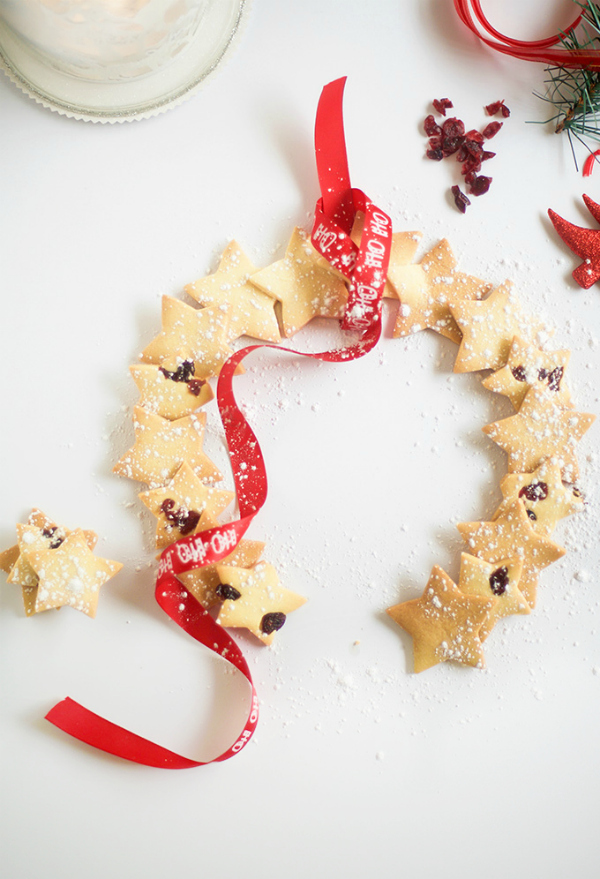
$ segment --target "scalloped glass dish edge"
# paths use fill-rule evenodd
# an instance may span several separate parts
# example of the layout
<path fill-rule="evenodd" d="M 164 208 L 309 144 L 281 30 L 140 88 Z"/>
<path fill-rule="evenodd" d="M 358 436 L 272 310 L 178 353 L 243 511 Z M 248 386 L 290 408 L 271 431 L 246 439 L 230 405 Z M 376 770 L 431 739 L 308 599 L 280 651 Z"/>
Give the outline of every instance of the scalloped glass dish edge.
<path fill-rule="evenodd" d="M 77 79 L 51 67 L 35 52 L 31 51 L 0 22 L 0 69 L 21 91 L 46 108 L 62 115 L 82 121 L 109 123 L 136 121 L 155 116 L 179 105 L 198 91 L 224 62 L 238 43 L 247 21 L 251 0 L 237 0 L 232 5 L 230 24 L 223 35 L 208 64 L 201 58 L 197 61 L 197 51 L 204 32 L 200 27 L 193 40 L 180 57 L 159 72 L 142 77 L 129 83 L 100 83 Z"/>

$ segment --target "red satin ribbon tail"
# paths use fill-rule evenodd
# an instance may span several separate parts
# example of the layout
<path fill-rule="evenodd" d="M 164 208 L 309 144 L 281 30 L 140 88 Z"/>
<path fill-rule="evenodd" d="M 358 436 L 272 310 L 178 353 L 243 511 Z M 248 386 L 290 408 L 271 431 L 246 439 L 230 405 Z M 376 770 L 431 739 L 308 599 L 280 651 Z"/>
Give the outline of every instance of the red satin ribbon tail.
<path fill-rule="evenodd" d="M 196 767 L 203 764 L 188 759 L 143 738 L 110 722 L 67 697 L 52 708 L 45 717 L 48 721 L 73 737 L 100 750 L 133 762 L 153 767 L 175 769 Z"/>

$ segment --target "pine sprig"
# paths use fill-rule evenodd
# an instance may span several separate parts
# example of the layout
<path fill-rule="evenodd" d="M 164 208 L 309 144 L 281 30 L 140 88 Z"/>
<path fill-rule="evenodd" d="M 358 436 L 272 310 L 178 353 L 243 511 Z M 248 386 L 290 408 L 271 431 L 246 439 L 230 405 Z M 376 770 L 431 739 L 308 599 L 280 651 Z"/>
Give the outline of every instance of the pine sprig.
<path fill-rule="evenodd" d="M 537 97 L 551 104 L 556 112 L 544 122 L 554 124 L 556 133 L 567 132 L 577 167 L 572 137 L 576 139 L 591 152 L 590 148 L 585 142 L 586 138 L 600 142 L 600 71 L 587 69 L 569 69 L 562 67 L 547 67 L 546 94 L 535 93 Z M 581 50 L 600 49 L 600 6 L 595 3 L 574 1 L 582 10 L 582 18 L 577 30 L 561 35 L 561 43 L 565 49 L 572 51 Z"/>

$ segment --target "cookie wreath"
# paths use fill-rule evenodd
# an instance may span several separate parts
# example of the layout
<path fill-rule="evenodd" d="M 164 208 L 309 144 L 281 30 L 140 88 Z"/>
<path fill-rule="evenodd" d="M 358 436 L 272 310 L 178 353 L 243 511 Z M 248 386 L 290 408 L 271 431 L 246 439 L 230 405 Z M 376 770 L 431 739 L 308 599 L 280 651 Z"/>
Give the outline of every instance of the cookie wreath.
<path fill-rule="evenodd" d="M 515 382 L 528 384 L 524 404 L 536 397 L 512 426 L 499 422 L 488 427 L 510 453 L 509 473 L 518 479 L 506 487 L 505 502 L 493 521 L 460 525 L 471 551 L 463 554 L 458 585 L 436 566 L 421 598 L 395 605 L 387 612 L 413 636 L 416 672 L 447 660 L 482 666 L 482 643 L 497 620 L 512 613 L 528 613 L 534 605 L 538 572 L 565 553 L 548 535 L 554 521 L 583 505 L 579 495 L 563 483 L 576 472 L 574 445 L 594 419 L 555 399 L 564 373 L 564 358 L 554 366 L 551 353 L 538 349 L 538 328 L 525 318 L 509 282 L 490 292 L 490 285 L 458 271 L 449 245 L 442 241 L 418 263 L 412 262 L 420 235 L 412 232 L 393 233 L 390 218 L 349 182 L 341 108 L 344 79 L 324 88 L 317 113 L 316 154 L 322 197 L 317 204 L 312 238 L 295 229 L 283 260 L 256 270 L 236 242 L 229 243 L 217 272 L 186 287 L 201 309 L 164 301 L 162 332 L 142 353 L 152 391 L 135 413 L 136 442 L 115 466 L 115 472 L 148 484 L 141 498 L 157 517 L 157 544 L 162 548 L 155 595 L 164 611 L 187 632 L 241 670 L 252 686 L 252 703 L 245 728 L 235 743 L 215 760 L 226 760 L 242 749 L 255 731 L 259 705 L 245 658 L 222 626 L 244 626 L 268 644 L 304 599 L 279 584 L 275 569 L 260 559 L 263 545 L 241 539 L 267 497 L 266 469 L 258 441 L 234 399 L 233 378 L 246 356 L 259 348 L 276 346 L 275 322 L 286 339 L 315 317 L 331 317 L 358 336 L 348 347 L 314 354 L 277 346 L 279 350 L 332 362 L 344 362 L 366 355 L 381 339 L 381 295 L 400 300 L 394 337 L 430 328 L 460 343 L 455 371 L 504 370 L 517 335 L 535 352 L 511 371 Z M 131 734 L 67 699 L 53 708 L 47 718 L 76 737 L 126 759 L 171 769 L 202 765 Z M 219 526 L 218 470 L 202 450 L 205 417 L 196 411 L 213 392 L 202 392 L 211 377 L 218 376 L 216 396 L 228 445 L 240 518 Z M 230 353 L 229 342 L 250 331 L 264 341 Z M 518 470 L 526 446 L 529 473 Z M 544 508 L 543 529 L 536 530 L 537 510 Z M 534 368 L 539 355 L 553 368 Z M 208 611 L 214 604 L 220 609 L 216 621 Z"/>

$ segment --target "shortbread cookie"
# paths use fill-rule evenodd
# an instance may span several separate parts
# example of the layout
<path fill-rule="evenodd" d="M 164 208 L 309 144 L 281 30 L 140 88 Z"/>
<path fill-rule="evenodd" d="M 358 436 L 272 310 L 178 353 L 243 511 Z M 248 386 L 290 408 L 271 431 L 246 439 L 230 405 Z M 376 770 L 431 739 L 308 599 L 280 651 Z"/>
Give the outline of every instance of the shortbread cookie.
<path fill-rule="evenodd" d="M 450 308 L 462 334 L 462 339 L 454 367 L 454 371 L 459 373 L 487 369 L 498 369 L 507 363 L 512 342 L 516 335 L 520 335 L 527 341 L 534 343 L 540 333 L 544 332 L 543 325 L 525 315 L 510 282 L 506 281 L 494 290 L 485 300 L 469 302 L 465 301 L 453 303 Z"/>
<path fill-rule="evenodd" d="M 513 340 L 509 351 L 507 364 L 486 378 L 481 384 L 489 390 L 507 396 L 518 411 L 530 387 L 540 387 L 548 390 L 556 403 L 566 407 L 571 406 L 571 395 L 564 379 L 564 374 L 570 358 L 570 351 L 566 350 L 545 352 L 520 336 L 516 336 Z"/>
<path fill-rule="evenodd" d="M 208 481 L 221 481 L 222 475 L 216 466 L 202 450 L 206 418 L 206 414 L 202 412 L 172 421 L 136 407 L 134 413 L 135 445 L 114 465 L 113 472 L 126 477 L 146 483 L 153 489 L 168 483 L 185 460 L 200 479 Z"/>
<path fill-rule="evenodd" d="M 235 498 L 235 493 L 231 491 L 221 490 L 205 485 L 198 477 L 188 462 L 184 461 L 171 480 L 165 486 L 140 493 L 139 497 L 157 519 L 156 532 L 156 547 L 163 547 L 169 545 L 182 537 L 202 531 L 211 526 L 206 524 L 207 520 L 215 520 Z"/>
<path fill-rule="evenodd" d="M 503 496 L 503 501 L 493 517 L 494 519 L 501 515 L 518 499 L 523 503 L 534 530 L 546 536 L 550 536 L 560 519 L 583 510 L 585 501 L 577 487 L 563 485 L 560 466 L 547 459 L 537 469 L 530 473 L 518 473 L 508 474 L 502 479 L 500 486 Z"/>
<path fill-rule="evenodd" d="M 553 392 L 533 386 L 528 393 L 517 414 L 485 426 L 481 429 L 508 454 L 508 469 L 510 473 L 530 472 L 540 465 L 543 460 L 548 459 L 560 466 L 563 479 L 571 483 L 577 480 L 579 471 L 576 453 L 576 445 L 595 420 L 595 415 L 578 412 L 571 408 L 566 409 L 555 403 Z"/>
<path fill-rule="evenodd" d="M 249 277 L 258 271 L 236 241 L 231 241 L 223 253 L 217 271 L 186 286 L 185 291 L 202 306 L 227 304 L 232 309 L 228 335 L 230 341 L 244 335 L 267 342 L 280 342 L 279 327 L 274 308 L 276 302 L 272 296 L 260 290 L 253 284 L 249 282 Z"/>
<path fill-rule="evenodd" d="M 452 661 L 478 667 L 484 667 L 484 657 L 479 633 L 488 613 L 495 602 L 494 598 L 471 597 L 463 594 L 445 572 L 439 566 L 434 566 L 429 580 L 421 597 L 401 603 L 387 609 L 387 614 L 413 637 L 414 671 L 421 672 L 441 662 Z"/>
<path fill-rule="evenodd" d="M 38 582 L 38 577 L 29 561 L 29 552 L 48 549 L 52 550 L 57 549 L 71 532 L 67 529 L 59 526 L 38 509 L 34 509 L 28 518 L 26 525 L 17 524 L 18 544 L 7 551 L 6 558 L 13 557 L 14 561 L 8 570 L 8 582 L 21 586 L 25 614 L 29 616 L 36 612 L 36 601 Z M 84 530 L 83 534 L 89 548 L 92 552 L 97 542 L 97 535 L 92 531 Z"/>
<path fill-rule="evenodd" d="M 68 605 L 92 617 L 95 617 L 100 587 L 118 572 L 123 566 L 118 562 L 97 557 L 90 551 L 83 531 L 77 530 L 70 533 L 56 549 L 45 548 L 30 550 L 27 558 L 39 580 L 35 599 L 35 613 Z"/>
<path fill-rule="evenodd" d="M 303 605 L 307 599 L 280 586 L 275 567 L 264 562 L 260 562 L 251 568 L 232 567 L 219 564 L 216 568 L 221 586 L 216 592 L 223 601 L 217 619 L 218 624 L 228 627 L 242 627 L 247 629 L 267 645 L 271 644 L 277 631 L 285 624 L 287 615 Z"/>
<path fill-rule="evenodd" d="M 207 380 L 194 378 L 194 361 L 184 361 L 175 372 L 171 372 L 164 367 L 151 364 L 130 365 L 130 372 L 140 392 L 139 407 L 170 420 L 185 417 L 212 400 L 215 396 Z"/>
<path fill-rule="evenodd" d="M 422 233 L 417 231 L 392 232 L 390 256 L 387 275 L 382 295 L 384 298 L 399 299 L 401 290 L 407 293 L 415 287 L 420 288 L 427 283 L 424 270 L 421 266 L 413 262 Z M 360 211 L 356 216 L 351 234 L 351 238 L 358 247 L 364 227 L 364 214 Z"/>
<path fill-rule="evenodd" d="M 403 292 L 396 284 L 396 276 L 393 270 L 389 274 L 393 285 L 397 287 L 401 304 L 397 316 L 393 336 L 398 337 L 429 328 L 459 343 L 461 339 L 461 332 L 452 314 L 451 307 L 464 300 L 480 299 L 493 286 L 476 277 L 456 271 L 456 260 L 448 243 L 444 238 L 421 259 L 420 265 L 424 283 L 420 285 L 413 277 L 411 287 L 407 283 Z"/>
<path fill-rule="evenodd" d="M 209 608 L 224 600 L 227 596 L 228 588 L 222 585 L 217 572 L 217 563 L 199 568 L 193 569 L 178 575 L 179 579 L 188 590 L 205 608 Z M 239 568 L 251 568 L 259 562 L 265 546 L 264 542 L 242 539 L 232 553 L 221 560 L 218 564 L 221 567 L 229 566 Z M 219 523 L 213 522 L 210 526 L 207 519 L 207 527 L 213 527 Z"/>
<path fill-rule="evenodd" d="M 491 563 L 498 564 L 504 559 L 517 557 L 523 565 L 518 587 L 531 608 L 535 607 L 538 576 L 540 571 L 562 557 L 566 551 L 548 538 L 534 531 L 526 511 L 521 502 L 517 500 L 494 521 L 460 523 L 457 527 L 468 546 L 470 554 L 475 555 Z"/>
<path fill-rule="evenodd" d="M 517 557 L 501 560 L 495 564 L 462 552 L 458 587 L 464 594 L 489 599 L 495 599 L 488 611 L 479 633 L 479 637 L 483 641 L 487 638 L 498 620 L 509 615 L 530 613 L 530 607 L 520 590 L 519 585 L 523 564 Z"/>
<path fill-rule="evenodd" d="M 296 228 L 293 233 L 284 258 L 250 276 L 251 283 L 281 303 L 281 312 L 284 337 L 290 337 L 315 317 L 342 318 L 347 299 L 347 289 L 345 284 L 313 247 L 307 235 L 302 229 Z"/>
<path fill-rule="evenodd" d="M 142 352 L 141 357 L 142 361 L 162 366 L 170 372 L 177 373 L 187 361 L 193 363 L 193 377 L 199 379 L 207 379 L 218 374 L 223 364 L 233 352 L 227 343 L 231 311 L 231 307 L 225 304 L 202 309 L 197 309 L 169 296 L 163 296 L 162 305 L 162 331 Z"/>

